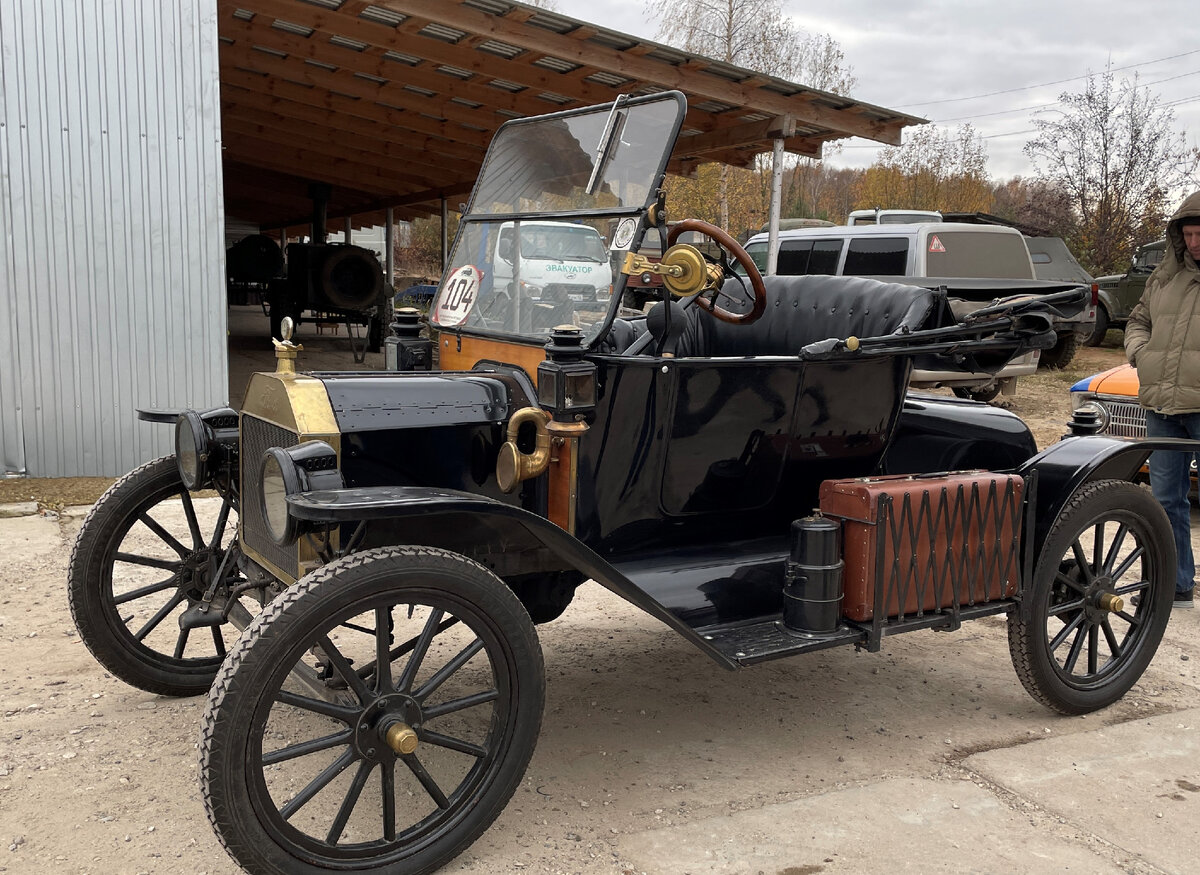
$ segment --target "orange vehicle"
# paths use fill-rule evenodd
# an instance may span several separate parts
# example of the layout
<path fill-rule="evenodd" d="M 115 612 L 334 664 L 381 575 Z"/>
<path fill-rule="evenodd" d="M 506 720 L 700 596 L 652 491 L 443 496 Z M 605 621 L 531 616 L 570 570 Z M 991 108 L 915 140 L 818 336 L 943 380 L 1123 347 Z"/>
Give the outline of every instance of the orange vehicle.
<path fill-rule="evenodd" d="M 1095 410 L 1100 418 L 1103 433 L 1121 437 L 1146 437 L 1145 413 L 1138 400 L 1139 381 L 1136 370 L 1127 363 L 1085 378 L 1071 387 L 1072 411 L 1087 408 Z"/>
<path fill-rule="evenodd" d="M 1139 383 L 1137 370 L 1127 363 L 1085 378 L 1071 387 L 1072 410 L 1091 409 L 1097 413 L 1101 427 L 1100 433 L 1118 437 L 1146 438 L 1146 423 L 1145 412 L 1138 400 Z M 1197 467 L 1194 458 L 1191 464 L 1192 491 L 1197 492 Z M 1148 466 L 1143 466 L 1143 475 L 1148 476 Z"/>

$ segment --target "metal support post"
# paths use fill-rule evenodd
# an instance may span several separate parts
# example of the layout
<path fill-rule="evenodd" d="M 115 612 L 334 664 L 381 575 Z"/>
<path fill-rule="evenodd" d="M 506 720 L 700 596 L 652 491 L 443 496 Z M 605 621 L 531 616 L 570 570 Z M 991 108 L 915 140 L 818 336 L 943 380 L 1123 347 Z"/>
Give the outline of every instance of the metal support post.
<path fill-rule="evenodd" d="M 767 267 L 766 274 L 771 275 L 776 273 L 777 268 L 779 244 L 779 227 L 781 208 L 784 142 L 782 138 L 776 138 L 774 143 L 772 163 L 771 202 L 770 200 Z"/>
<path fill-rule="evenodd" d="M 445 197 L 441 197 L 441 260 L 442 270 L 445 271 L 448 259 L 448 206 Z"/>
<path fill-rule="evenodd" d="M 389 289 L 394 289 L 395 271 L 394 246 L 394 216 L 392 207 L 388 207 L 386 211 L 385 240 L 385 271 L 386 281 Z"/>

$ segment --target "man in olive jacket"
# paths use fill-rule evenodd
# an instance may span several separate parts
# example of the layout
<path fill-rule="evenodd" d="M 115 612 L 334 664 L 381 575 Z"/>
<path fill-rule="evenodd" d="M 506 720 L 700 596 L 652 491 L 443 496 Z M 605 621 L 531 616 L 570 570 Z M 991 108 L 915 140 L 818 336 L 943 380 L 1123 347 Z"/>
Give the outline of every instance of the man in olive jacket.
<path fill-rule="evenodd" d="M 1147 281 L 1143 296 L 1131 313 L 1125 329 L 1125 349 L 1130 363 L 1138 370 L 1140 404 L 1146 409 L 1147 437 L 1200 438 L 1200 191 L 1187 198 L 1168 223 L 1164 259 Z M 1151 490 L 1170 518 L 1178 555 L 1175 607 L 1192 607 L 1195 565 L 1191 544 L 1189 495 L 1190 481 L 1189 466 L 1194 454 L 1176 451 L 1157 451 L 1150 455 Z"/>

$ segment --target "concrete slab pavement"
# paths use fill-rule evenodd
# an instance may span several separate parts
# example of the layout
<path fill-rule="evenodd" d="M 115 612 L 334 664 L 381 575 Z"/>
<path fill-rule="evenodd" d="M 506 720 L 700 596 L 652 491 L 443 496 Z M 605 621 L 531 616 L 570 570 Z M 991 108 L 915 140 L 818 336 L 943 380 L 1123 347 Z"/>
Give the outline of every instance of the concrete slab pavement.
<path fill-rule="evenodd" d="M 1194 838 L 1200 817 L 1200 708 L 1102 728 L 1069 737 L 1048 738 L 1017 747 L 984 752 L 968 758 L 963 766 L 1072 824 L 1138 856 L 1161 871 L 1184 873 L 1200 871 Z"/>
<path fill-rule="evenodd" d="M 1117 861 L 1082 836 L 1059 836 L 1003 803 L 991 789 L 966 779 L 908 778 L 874 782 L 864 786 L 625 837 L 619 843 L 622 857 L 643 873 L 806 875 L 841 872 L 946 873 L 1041 873 L 1053 872 L 1128 873 L 1134 854 Z"/>

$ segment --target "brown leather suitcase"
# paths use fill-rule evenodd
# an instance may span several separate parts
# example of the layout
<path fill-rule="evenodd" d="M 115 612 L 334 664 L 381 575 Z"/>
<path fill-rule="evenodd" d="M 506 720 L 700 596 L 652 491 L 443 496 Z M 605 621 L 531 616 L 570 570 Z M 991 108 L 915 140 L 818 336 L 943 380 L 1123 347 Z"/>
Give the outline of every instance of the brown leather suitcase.
<path fill-rule="evenodd" d="M 1023 478 L 979 470 L 922 476 L 907 475 L 827 481 L 820 486 L 820 513 L 842 522 L 844 570 L 843 617 L 859 622 L 873 620 L 878 586 L 884 617 L 903 617 L 963 605 L 971 605 L 1013 596 L 1019 588 Z"/>

